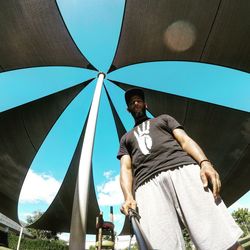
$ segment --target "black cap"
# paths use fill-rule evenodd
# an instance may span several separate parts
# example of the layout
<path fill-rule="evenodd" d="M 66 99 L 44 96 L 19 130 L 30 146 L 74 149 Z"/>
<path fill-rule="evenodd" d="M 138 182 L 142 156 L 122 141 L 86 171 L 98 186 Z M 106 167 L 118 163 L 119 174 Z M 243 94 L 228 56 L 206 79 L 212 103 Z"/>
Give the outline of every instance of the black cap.
<path fill-rule="evenodd" d="M 131 98 L 131 97 L 136 95 L 142 98 L 143 101 L 145 101 L 145 98 L 143 90 L 138 88 L 130 88 L 132 89 L 128 89 L 125 93 L 125 99 L 128 106 Z"/>

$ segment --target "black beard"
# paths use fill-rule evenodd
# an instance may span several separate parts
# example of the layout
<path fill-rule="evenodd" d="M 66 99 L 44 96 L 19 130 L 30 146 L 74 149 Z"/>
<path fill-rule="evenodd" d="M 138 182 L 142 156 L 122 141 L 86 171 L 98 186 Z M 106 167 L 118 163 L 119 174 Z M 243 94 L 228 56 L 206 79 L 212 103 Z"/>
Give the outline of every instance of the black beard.
<path fill-rule="evenodd" d="M 133 116 L 135 120 L 137 120 L 147 115 L 146 114 L 144 111 L 144 110 L 141 111 L 132 113 Z"/>
<path fill-rule="evenodd" d="M 136 112 L 131 112 L 132 115 L 135 121 L 136 126 L 137 125 L 148 119 L 148 118 L 146 114 L 146 108 L 143 109 L 143 110 Z"/>

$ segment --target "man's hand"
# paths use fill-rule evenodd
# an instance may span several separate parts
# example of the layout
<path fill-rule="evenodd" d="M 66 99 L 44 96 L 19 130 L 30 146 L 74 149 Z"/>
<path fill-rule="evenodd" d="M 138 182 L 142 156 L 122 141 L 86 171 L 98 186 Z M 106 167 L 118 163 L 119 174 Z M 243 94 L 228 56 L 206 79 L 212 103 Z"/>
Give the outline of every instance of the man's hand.
<path fill-rule="evenodd" d="M 136 201 L 133 199 L 128 199 L 130 200 L 126 200 L 121 207 L 120 210 L 123 214 L 128 215 L 128 211 L 130 207 L 131 208 L 135 210 L 136 210 Z"/>
<path fill-rule="evenodd" d="M 219 176 L 219 175 L 215 169 L 213 167 L 211 163 L 206 161 L 201 164 L 201 169 L 200 174 L 202 182 L 204 187 L 208 187 L 208 183 L 209 181 L 212 185 L 213 193 L 215 199 L 217 199 L 219 197 L 219 193 L 221 188 L 221 182 Z"/>

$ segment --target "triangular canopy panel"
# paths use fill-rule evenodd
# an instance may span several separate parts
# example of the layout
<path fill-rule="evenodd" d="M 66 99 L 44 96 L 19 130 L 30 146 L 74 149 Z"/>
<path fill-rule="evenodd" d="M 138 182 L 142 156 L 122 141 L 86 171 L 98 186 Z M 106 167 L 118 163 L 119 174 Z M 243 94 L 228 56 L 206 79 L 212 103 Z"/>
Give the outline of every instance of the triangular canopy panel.
<path fill-rule="evenodd" d="M 36 154 L 48 133 L 66 107 L 73 99 L 91 80 L 48 96 L 0 113 L 0 174 L 0 212 L 19 224 L 17 211 L 19 195 L 26 175 Z"/>
<path fill-rule="evenodd" d="M 42 0 L 38 1 L 30 0 L 25 1 L 21 0 L 9 0 L 7 1 L 0 1 L 0 36 L 1 40 L 0 51 L 0 72 L 16 69 L 38 66 L 73 66 L 85 68 L 93 68 L 92 66 L 82 54 L 73 41 L 65 25 L 58 8 L 56 1 L 46 0 Z"/>
<path fill-rule="evenodd" d="M 120 140 L 123 135 L 127 132 L 118 114 L 116 109 L 108 92 L 106 87 L 105 86 L 105 91 L 107 95 L 108 100 L 110 105 L 113 117 L 115 122 L 117 133 L 119 140 Z"/>
<path fill-rule="evenodd" d="M 77 179 L 78 170 L 82 147 L 83 139 L 85 133 L 86 123 L 80 138 L 71 162 L 63 182 L 55 198 L 47 210 L 40 219 L 30 226 L 32 228 L 49 230 L 57 232 L 70 232 L 70 229 L 72 213 L 74 196 Z M 96 197 L 94 186 L 93 175 L 91 171 L 89 194 L 88 204 L 87 225 L 87 234 L 96 234 L 96 217 L 100 212 Z"/>
<path fill-rule="evenodd" d="M 126 0 L 122 28 L 117 49 L 110 71 L 129 65 L 137 63 L 155 61 L 187 61 L 200 62 L 224 66 L 250 72 L 250 29 L 249 25 L 250 21 L 250 1 L 220 0 L 206 1 L 208 0 L 156 0 L 142 0 L 138 1 L 130 0 Z"/>
<path fill-rule="evenodd" d="M 112 114 L 115 122 L 118 138 L 120 141 L 122 137 L 126 132 L 127 132 L 118 114 L 117 110 L 116 110 L 111 98 L 106 88 L 105 88 L 109 103 L 111 107 Z M 130 235 L 132 234 L 130 222 L 128 216 L 126 216 L 125 219 L 123 227 L 119 235 Z"/>

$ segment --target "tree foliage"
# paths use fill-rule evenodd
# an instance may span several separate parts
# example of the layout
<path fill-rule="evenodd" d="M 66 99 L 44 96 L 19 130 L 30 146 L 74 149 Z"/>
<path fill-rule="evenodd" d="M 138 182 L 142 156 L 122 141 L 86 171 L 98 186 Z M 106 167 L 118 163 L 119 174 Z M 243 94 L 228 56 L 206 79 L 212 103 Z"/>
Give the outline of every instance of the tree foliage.
<path fill-rule="evenodd" d="M 27 250 L 32 250 L 36 249 L 37 250 L 67 250 L 69 249 L 65 242 L 61 240 L 57 240 L 39 239 L 34 239 L 22 238 L 20 246 L 20 249 Z M 12 233 L 9 233 L 9 247 L 12 249 L 16 249 L 18 241 L 18 236 Z"/>
<path fill-rule="evenodd" d="M 187 250 L 191 250 L 192 248 L 192 243 L 189 232 L 188 232 L 187 228 L 186 228 L 182 230 L 182 232 L 185 244 L 185 249 Z"/>
<path fill-rule="evenodd" d="M 240 227 L 244 233 L 243 237 L 248 235 L 250 232 L 250 211 L 246 208 L 239 208 L 239 209 L 233 212 L 232 215 L 236 222 Z"/>
<path fill-rule="evenodd" d="M 46 230 L 41 230 L 30 228 L 28 228 L 28 230 L 35 238 L 40 239 L 52 239 L 56 240 L 58 239 L 57 232 Z M 32 215 L 28 215 L 26 219 L 28 224 L 32 224 L 33 223 L 40 218 L 43 214 L 43 213 L 39 211 L 35 211 Z"/>
<path fill-rule="evenodd" d="M 34 237 L 34 239 L 22 238 L 21 243 L 21 249 L 30 250 L 35 250 L 33 249 L 42 250 L 68 250 L 68 247 L 65 241 L 61 240 L 58 239 L 57 232 L 53 232 L 48 230 L 39 230 L 31 228 L 28 228 L 28 230 Z M 18 240 L 18 236 L 10 232 L 9 237 L 9 245 L 11 249 L 16 249 L 17 244 Z M 40 218 L 43 213 L 37 211 L 32 214 L 34 215 L 27 216 L 27 220 L 28 224 L 32 224 L 33 223 L 38 219 Z"/>
<path fill-rule="evenodd" d="M 130 248 L 125 248 L 125 250 L 129 250 L 127 249 L 134 250 L 139 250 L 139 247 L 137 242 L 133 243 L 135 244 L 131 244 Z"/>

